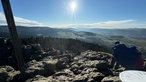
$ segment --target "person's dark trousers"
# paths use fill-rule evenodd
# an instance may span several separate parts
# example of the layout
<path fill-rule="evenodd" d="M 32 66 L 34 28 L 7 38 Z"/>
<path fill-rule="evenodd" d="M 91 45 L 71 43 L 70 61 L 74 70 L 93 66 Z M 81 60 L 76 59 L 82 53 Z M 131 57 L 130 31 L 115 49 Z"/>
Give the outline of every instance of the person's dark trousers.
<path fill-rule="evenodd" d="M 111 67 L 115 69 L 117 69 L 119 66 L 119 64 L 113 56 L 111 62 Z"/>

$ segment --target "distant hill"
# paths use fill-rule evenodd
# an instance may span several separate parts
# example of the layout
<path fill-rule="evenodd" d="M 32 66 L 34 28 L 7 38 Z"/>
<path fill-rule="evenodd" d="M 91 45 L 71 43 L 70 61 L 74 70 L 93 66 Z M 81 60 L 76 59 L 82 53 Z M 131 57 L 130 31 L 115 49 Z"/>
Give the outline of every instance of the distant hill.
<path fill-rule="evenodd" d="M 48 37 L 63 38 L 79 39 L 83 41 L 94 43 L 99 43 L 95 41 L 92 40 L 95 40 L 94 37 L 101 36 L 95 33 L 89 32 L 79 31 L 81 32 L 70 30 L 72 29 L 60 29 L 56 28 L 44 27 L 29 27 L 17 26 L 17 30 L 20 37 L 22 38 L 26 38 L 39 36 Z M 0 35 L 0 37 L 6 37 L 7 34 L 7 36 L 9 35 L 9 31 L 7 26 L 0 26 L 0 32 L 4 34 Z"/>
<path fill-rule="evenodd" d="M 110 48 L 114 46 L 114 42 L 118 40 L 119 41 L 120 41 L 128 46 L 132 46 L 134 45 L 141 49 L 142 50 L 146 51 L 146 29 L 139 29 L 135 28 L 131 29 L 107 29 L 89 28 L 59 28 L 61 29 L 57 28 L 43 27 L 29 27 L 17 26 L 18 33 L 20 37 L 25 38 L 40 36 L 47 37 L 63 38 L 72 39 L 77 39 L 82 41 L 106 46 Z M 9 32 L 7 26 L 0 26 L 0 37 L 9 37 Z"/>
<path fill-rule="evenodd" d="M 97 34 L 101 35 L 112 36 L 123 36 L 137 38 L 146 38 L 146 29 L 140 29 L 136 28 L 128 29 L 107 29 L 91 28 L 65 28 L 67 29 L 63 28 L 62 29 L 60 28 L 41 27 L 31 27 L 17 26 L 18 34 L 23 37 L 38 36 L 49 36 L 53 37 L 66 38 L 77 38 L 81 36 L 96 36 Z M 7 26 L 0 26 L 0 32 L 9 33 Z"/>
<path fill-rule="evenodd" d="M 31 27 L 17 26 L 17 29 L 19 36 L 24 37 L 40 36 L 51 36 L 58 37 L 59 36 L 58 32 L 73 32 L 71 30 L 61 29 L 52 28 L 48 27 Z M 0 26 L 0 32 L 10 33 L 9 32 L 8 27 L 6 26 Z"/>
<path fill-rule="evenodd" d="M 143 28 L 139 29 L 141 28 L 136 28 L 122 29 L 107 29 L 93 28 L 72 28 L 72 30 L 77 31 L 81 31 L 90 32 L 103 35 L 108 35 L 112 36 L 114 35 L 123 36 L 132 37 L 139 38 L 137 37 L 146 38 L 146 29 Z"/>

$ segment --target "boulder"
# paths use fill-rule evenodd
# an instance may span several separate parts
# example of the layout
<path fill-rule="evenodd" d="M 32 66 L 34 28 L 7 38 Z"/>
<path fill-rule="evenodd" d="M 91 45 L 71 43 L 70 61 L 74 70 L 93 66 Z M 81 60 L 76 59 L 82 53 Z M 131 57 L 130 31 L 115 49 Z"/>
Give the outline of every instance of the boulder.
<path fill-rule="evenodd" d="M 96 68 L 98 64 L 99 64 L 101 63 L 97 60 L 92 61 L 88 60 L 90 61 L 85 61 L 83 65 L 86 67 L 95 68 Z"/>
<path fill-rule="evenodd" d="M 0 66 L 0 82 L 8 82 L 12 80 L 14 76 L 15 76 L 21 72 L 19 72 L 14 70 L 12 67 L 8 66 Z"/>
<path fill-rule="evenodd" d="M 74 74 L 71 70 L 67 69 L 64 69 L 64 70 L 57 72 L 53 75 L 54 77 L 61 76 L 72 76 L 70 77 L 74 76 Z"/>
<path fill-rule="evenodd" d="M 59 76 L 58 76 L 54 78 L 56 80 L 60 82 L 72 82 L 73 78 L 63 75 Z M 53 80 L 52 82 L 54 82 Z"/>
<path fill-rule="evenodd" d="M 41 48 L 40 44 L 33 44 L 29 45 L 23 45 L 23 46 L 22 50 L 24 55 L 26 55 L 24 57 L 26 62 L 28 62 L 35 59 L 36 60 L 40 60 L 45 57 L 46 57 L 46 55 L 42 48 Z"/>
<path fill-rule="evenodd" d="M 104 77 L 104 75 L 102 73 L 98 72 L 92 72 L 88 74 L 79 74 L 74 77 L 73 78 L 73 82 L 87 82 L 89 81 L 92 82 L 90 81 L 95 82 L 100 82 Z"/>
<path fill-rule="evenodd" d="M 42 61 L 38 62 L 34 60 L 30 62 L 26 65 L 26 69 L 24 75 L 23 73 L 23 77 L 27 78 L 26 79 L 34 77 L 35 75 L 39 75 L 48 76 L 54 74 L 56 70 L 56 61 L 51 60 L 53 61 Z"/>
<path fill-rule="evenodd" d="M 68 68 L 69 60 L 67 57 L 62 57 L 64 58 L 60 58 L 56 64 L 56 65 L 57 70 L 65 69 L 67 66 Z"/>
<path fill-rule="evenodd" d="M 80 67 L 76 64 L 75 64 L 71 66 L 70 70 L 74 72 L 73 73 L 77 75 L 77 74 L 81 73 Z"/>
<path fill-rule="evenodd" d="M 96 64 L 96 68 L 101 71 L 103 70 L 107 70 L 109 65 L 108 62 L 107 62 L 103 60 L 99 61 L 98 60 L 98 64 Z"/>
<path fill-rule="evenodd" d="M 114 77 L 109 76 L 104 78 L 103 79 L 101 82 L 122 82 L 119 78 L 118 76 L 114 76 Z"/>
<path fill-rule="evenodd" d="M 53 79 L 49 78 L 51 79 L 49 79 L 45 77 L 40 75 L 36 75 L 36 76 L 32 78 L 25 81 L 26 82 L 56 82 L 58 81 L 53 81 Z"/>
<path fill-rule="evenodd" d="M 74 77 L 73 82 L 87 82 L 88 80 L 88 74 L 83 74 L 85 75 L 79 74 Z"/>
<path fill-rule="evenodd" d="M 81 74 L 88 74 L 92 72 L 97 72 L 99 71 L 95 68 L 84 68 L 86 69 L 82 70 Z"/>
<path fill-rule="evenodd" d="M 88 75 L 88 80 L 92 79 L 93 81 L 97 82 L 101 82 L 101 80 L 105 77 L 102 73 L 98 72 L 90 72 Z"/>

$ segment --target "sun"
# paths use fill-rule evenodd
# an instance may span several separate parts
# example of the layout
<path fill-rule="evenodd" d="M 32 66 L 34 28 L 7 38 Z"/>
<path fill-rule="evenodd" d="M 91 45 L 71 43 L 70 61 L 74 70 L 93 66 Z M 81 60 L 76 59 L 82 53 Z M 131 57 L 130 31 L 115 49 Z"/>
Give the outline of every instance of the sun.
<path fill-rule="evenodd" d="M 76 2 L 73 0 L 70 5 L 71 10 L 74 12 L 77 6 Z"/>

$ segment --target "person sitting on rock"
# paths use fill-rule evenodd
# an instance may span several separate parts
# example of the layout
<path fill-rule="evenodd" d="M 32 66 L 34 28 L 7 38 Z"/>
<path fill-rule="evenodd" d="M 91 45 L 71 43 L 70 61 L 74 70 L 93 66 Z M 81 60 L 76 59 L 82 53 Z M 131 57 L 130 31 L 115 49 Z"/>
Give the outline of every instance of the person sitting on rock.
<path fill-rule="evenodd" d="M 112 56 L 111 66 L 114 67 L 114 64 L 117 63 L 115 66 L 115 69 L 118 68 L 119 65 L 117 64 L 119 64 L 124 67 L 128 70 L 129 68 L 129 70 L 132 69 L 140 69 L 144 67 L 144 60 L 141 55 L 141 53 L 135 48 L 137 47 L 133 47 L 135 46 L 129 48 L 125 45 L 124 44 L 120 44 L 120 43 L 118 40 L 116 43 L 115 41 L 115 45 L 112 49 L 113 51 L 113 58 Z"/>
<path fill-rule="evenodd" d="M 115 46 L 112 48 L 113 52 L 113 58 L 112 56 L 111 66 L 115 68 L 116 70 L 119 66 L 120 61 L 121 63 L 122 58 L 120 56 L 126 53 L 124 52 L 128 50 L 126 50 L 127 48 L 128 47 L 124 44 L 120 44 L 120 42 L 118 40 L 116 43 L 115 41 Z"/>
<path fill-rule="evenodd" d="M 140 69 L 140 70 L 144 68 L 144 59 L 141 53 L 136 47 L 137 46 L 134 46 L 130 47 L 129 53 L 132 55 L 131 58 L 128 58 L 132 60 L 129 60 L 133 62 L 131 62 L 133 66 L 129 66 L 132 67 L 135 69 Z"/>

